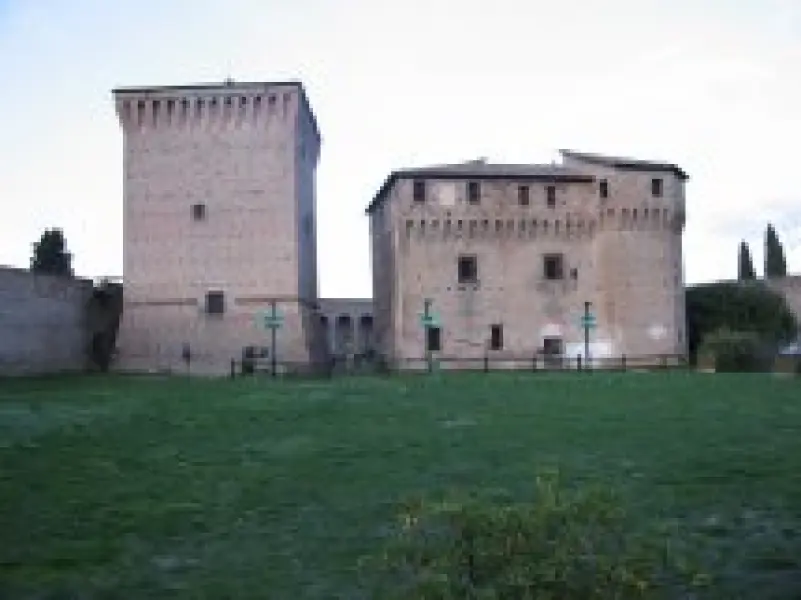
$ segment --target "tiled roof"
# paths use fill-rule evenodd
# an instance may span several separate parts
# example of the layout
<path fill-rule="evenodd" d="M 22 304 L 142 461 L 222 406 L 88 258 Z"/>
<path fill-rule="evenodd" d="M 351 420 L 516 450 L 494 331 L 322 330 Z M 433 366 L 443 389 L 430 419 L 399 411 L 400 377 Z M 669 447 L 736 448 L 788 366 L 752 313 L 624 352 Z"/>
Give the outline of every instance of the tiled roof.
<path fill-rule="evenodd" d="M 559 151 L 562 156 L 588 163 L 611 167 L 613 168 L 646 171 L 667 171 L 673 173 L 682 180 L 690 178 L 685 171 L 675 164 L 666 162 L 645 160 L 623 157 L 611 156 L 563 149 Z"/>
<path fill-rule="evenodd" d="M 462 163 L 400 169 L 392 172 L 387 178 L 365 211 L 370 213 L 380 204 L 396 180 L 403 178 L 454 179 L 462 180 L 471 179 L 502 179 L 541 180 L 571 182 L 583 182 L 590 183 L 594 180 L 594 176 L 583 171 L 555 164 L 509 164 L 489 163 L 483 160 L 476 160 Z"/>

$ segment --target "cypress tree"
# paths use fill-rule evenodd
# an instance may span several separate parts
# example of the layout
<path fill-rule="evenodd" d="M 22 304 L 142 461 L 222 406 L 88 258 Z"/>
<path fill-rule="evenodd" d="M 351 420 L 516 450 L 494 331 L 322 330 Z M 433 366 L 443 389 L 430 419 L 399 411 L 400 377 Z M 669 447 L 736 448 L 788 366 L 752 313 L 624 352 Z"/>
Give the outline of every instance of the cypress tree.
<path fill-rule="evenodd" d="M 765 278 L 771 278 L 775 277 L 777 278 L 786 276 L 786 261 L 783 246 L 779 240 L 778 236 L 775 229 L 772 224 L 768 224 L 766 232 L 765 243 Z"/>
<path fill-rule="evenodd" d="M 744 240 L 740 242 L 739 252 L 738 279 L 742 281 L 747 280 L 752 280 L 756 278 L 755 270 L 753 264 L 752 258 L 748 244 Z"/>
<path fill-rule="evenodd" d="M 55 228 L 44 231 L 39 241 L 33 244 L 33 255 L 31 261 L 31 268 L 32 272 L 56 275 L 69 276 L 73 274 L 71 263 L 73 256 L 67 251 L 65 238 L 61 229 Z"/>

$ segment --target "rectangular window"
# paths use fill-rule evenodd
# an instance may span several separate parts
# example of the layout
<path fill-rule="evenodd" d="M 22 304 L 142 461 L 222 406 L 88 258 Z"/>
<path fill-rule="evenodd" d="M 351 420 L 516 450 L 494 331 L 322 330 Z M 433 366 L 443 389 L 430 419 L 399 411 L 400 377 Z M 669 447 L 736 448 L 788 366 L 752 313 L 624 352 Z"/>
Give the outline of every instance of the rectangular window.
<path fill-rule="evenodd" d="M 503 328 L 501 324 L 491 324 L 490 347 L 491 350 L 501 350 L 503 347 Z"/>
<path fill-rule="evenodd" d="M 550 254 L 548 255 L 544 255 L 543 260 L 543 272 L 545 280 L 560 280 L 564 279 L 563 256 L 562 254 Z"/>
<path fill-rule="evenodd" d="M 191 208 L 192 216 L 193 220 L 199 221 L 205 219 L 206 213 L 206 204 L 193 204 Z"/>
<path fill-rule="evenodd" d="M 480 201 L 481 190 L 480 189 L 480 184 L 477 182 L 469 182 L 467 188 L 468 198 L 468 202 L 472 204 L 478 204 Z"/>
<path fill-rule="evenodd" d="M 663 180 L 659 178 L 655 178 L 651 180 L 651 192 L 653 197 L 661 197 L 663 194 Z"/>
<path fill-rule="evenodd" d="M 518 197 L 519 205 L 524 206 L 528 206 L 530 202 L 530 188 L 527 186 L 518 186 Z"/>
<path fill-rule="evenodd" d="M 477 283 L 477 257 L 474 255 L 463 255 L 458 257 L 458 283 Z"/>
<path fill-rule="evenodd" d="M 599 183 L 599 192 L 600 198 L 606 199 L 607 198 L 609 193 L 608 184 L 607 180 L 601 180 Z"/>
<path fill-rule="evenodd" d="M 206 294 L 206 310 L 207 314 L 223 314 L 225 311 L 225 304 L 224 293 L 221 291 L 211 291 Z"/>
<path fill-rule="evenodd" d="M 427 351 L 432 352 L 436 352 L 441 351 L 441 331 L 440 327 L 432 326 L 426 328 L 426 347 Z"/>
<path fill-rule="evenodd" d="M 426 185 L 424 181 L 416 180 L 413 183 L 413 201 L 419 203 L 425 202 L 426 198 Z"/>
<path fill-rule="evenodd" d="M 546 199 L 548 208 L 556 208 L 556 186 L 546 186 Z"/>

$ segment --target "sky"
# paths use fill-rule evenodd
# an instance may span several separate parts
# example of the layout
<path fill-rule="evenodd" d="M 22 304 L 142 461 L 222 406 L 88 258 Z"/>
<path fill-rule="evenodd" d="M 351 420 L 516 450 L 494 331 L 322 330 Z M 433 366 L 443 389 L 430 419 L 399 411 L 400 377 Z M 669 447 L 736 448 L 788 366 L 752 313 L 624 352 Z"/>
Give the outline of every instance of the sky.
<path fill-rule="evenodd" d="M 798 183 L 801 131 L 801 2 L 793 0 L 409 0 L 0 0 L 0 187 L 0 264 L 28 267 L 32 244 L 46 227 L 63 228 L 77 274 L 90 277 L 122 275 L 122 137 L 112 105 L 111 88 L 128 85 L 160 85 L 237 80 L 302 80 L 324 136 L 318 173 L 319 288 L 323 297 L 367 297 L 371 295 L 368 223 L 363 210 L 385 177 L 395 168 L 487 158 L 493 162 L 532 163 L 557 161 L 559 147 L 675 162 L 689 172 L 684 245 L 687 283 L 736 277 L 738 241 L 749 241 L 758 272 L 762 272 L 764 228 L 773 221 L 785 246 L 789 270 L 801 273 L 801 188 Z"/>

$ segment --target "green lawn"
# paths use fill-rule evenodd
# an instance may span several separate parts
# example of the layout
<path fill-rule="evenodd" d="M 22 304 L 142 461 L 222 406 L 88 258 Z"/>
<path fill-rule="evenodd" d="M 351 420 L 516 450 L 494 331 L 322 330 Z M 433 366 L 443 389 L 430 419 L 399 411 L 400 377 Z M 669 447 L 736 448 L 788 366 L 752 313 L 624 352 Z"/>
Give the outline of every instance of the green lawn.
<path fill-rule="evenodd" d="M 718 554 L 711 557 L 722 598 L 801 598 L 801 380 L 762 375 L 622 374 L 533 374 L 481 373 L 300 382 L 261 380 L 201 380 L 98 377 L 0 381 L 0 598 L 359 598 L 356 564 L 361 555 L 377 551 L 401 500 L 455 489 L 502 488 L 525 495 L 539 469 L 557 466 L 573 484 L 588 481 L 614 484 L 641 519 L 673 519 L 709 534 Z"/>

